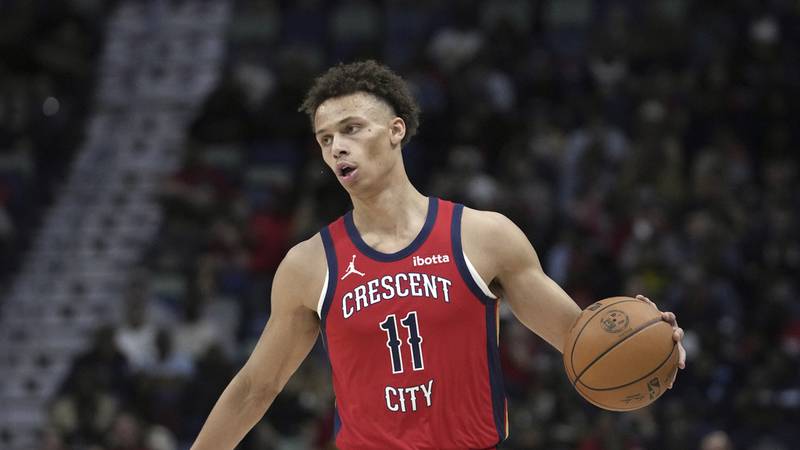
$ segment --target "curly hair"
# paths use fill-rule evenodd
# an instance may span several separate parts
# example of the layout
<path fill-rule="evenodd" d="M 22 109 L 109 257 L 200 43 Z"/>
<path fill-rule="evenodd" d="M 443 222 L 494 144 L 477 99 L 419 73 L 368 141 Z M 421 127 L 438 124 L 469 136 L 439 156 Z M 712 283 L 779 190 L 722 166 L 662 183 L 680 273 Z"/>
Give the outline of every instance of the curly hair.
<path fill-rule="evenodd" d="M 387 103 L 398 117 L 402 118 L 406 126 L 406 133 L 401 144 L 406 144 L 417 131 L 419 124 L 419 108 L 407 85 L 403 79 L 389 68 L 372 60 L 368 60 L 346 64 L 341 63 L 331 68 L 315 80 L 298 111 L 307 113 L 311 120 L 313 129 L 314 116 L 319 105 L 331 98 L 349 95 L 358 92 L 364 92 L 372 95 Z"/>

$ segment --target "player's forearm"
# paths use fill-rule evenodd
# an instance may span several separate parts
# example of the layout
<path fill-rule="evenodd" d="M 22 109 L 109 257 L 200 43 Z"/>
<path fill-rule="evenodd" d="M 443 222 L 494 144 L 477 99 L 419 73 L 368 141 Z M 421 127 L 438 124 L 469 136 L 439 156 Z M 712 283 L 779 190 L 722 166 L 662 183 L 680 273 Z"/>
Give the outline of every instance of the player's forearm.
<path fill-rule="evenodd" d="M 571 326 L 575 323 L 581 311 L 580 307 L 551 279 L 538 269 L 531 276 L 519 275 L 525 279 L 515 283 L 510 283 L 505 290 L 507 300 L 517 318 L 527 327 L 553 346 L 558 352 L 563 352 L 564 342 Z"/>
<path fill-rule="evenodd" d="M 209 450 L 232 449 L 242 440 L 247 433 L 263 416 L 269 406 L 277 395 L 277 389 L 258 389 L 240 372 L 233 379 L 226 388 L 213 408 L 201 430 L 191 450 Z"/>

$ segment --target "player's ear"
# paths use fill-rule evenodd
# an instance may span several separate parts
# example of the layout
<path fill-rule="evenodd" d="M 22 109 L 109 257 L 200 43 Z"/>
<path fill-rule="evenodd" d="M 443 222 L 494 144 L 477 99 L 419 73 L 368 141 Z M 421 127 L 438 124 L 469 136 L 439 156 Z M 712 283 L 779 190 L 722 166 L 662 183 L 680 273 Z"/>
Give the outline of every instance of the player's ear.
<path fill-rule="evenodd" d="M 390 142 L 392 147 L 399 146 L 405 136 L 406 132 L 406 127 L 405 123 L 403 119 L 399 117 L 395 117 L 389 122 Z"/>

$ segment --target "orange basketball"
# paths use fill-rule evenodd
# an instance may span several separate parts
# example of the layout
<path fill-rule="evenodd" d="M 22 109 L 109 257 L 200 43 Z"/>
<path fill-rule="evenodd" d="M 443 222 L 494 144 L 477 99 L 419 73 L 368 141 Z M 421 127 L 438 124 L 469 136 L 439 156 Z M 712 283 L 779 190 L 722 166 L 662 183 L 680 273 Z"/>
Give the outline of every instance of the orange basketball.
<path fill-rule="evenodd" d="M 614 411 L 629 411 L 641 408 L 653 402 L 662 395 L 678 367 L 679 350 L 672 338 L 673 331 L 670 324 L 662 320 L 660 313 L 651 305 L 643 301 L 628 297 L 613 297 L 593 303 L 583 311 L 569 332 L 564 348 L 563 359 L 567 375 L 575 388 L 586 400 L 601 408 Z"/>

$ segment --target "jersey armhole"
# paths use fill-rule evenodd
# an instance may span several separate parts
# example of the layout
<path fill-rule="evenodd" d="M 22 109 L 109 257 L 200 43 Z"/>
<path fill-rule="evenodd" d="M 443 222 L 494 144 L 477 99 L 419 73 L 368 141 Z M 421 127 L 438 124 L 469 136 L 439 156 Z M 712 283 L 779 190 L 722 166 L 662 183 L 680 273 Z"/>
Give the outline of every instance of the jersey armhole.
<path fill-rule="evenodd" d="M 322 310 L 326 296 L 329 279 L 329 271 L 326 267 L 326 272 L 323 286 L 321 290 L 316 311 L 317 311 L 319 317 L 322 318 Z"/>
<path fill-rule="evenodd" d="M 452 213 L 451 226 L 452 251 L 457 267 L 462 279 L 473 294 L 484 304 L 496 302 L 497 298 L 489 289 L 487 285 L 477 272 L 477 271 L 468 259 L 463 249 L 461 235 L 462 215 L 464 206 L 461 204 L 454 204 Z"/>
<path fill-rule="evenodd" d="M 327 266 L 326 274 L 324 284 L 320 294 L 317 307 L 317 311 L 320 318 L 320 323 L 324 335 L 326 318 L 332 302 L 332 299 L 336 289 L 336 278 L 334 274 L 333 278 L 329 275 L 338 273 L 336 253 L 329 227 L 325 227 L 320 232 L 320 236 L 323 242 Z"/>
<path fill-rule="evenodd" d="M 477 271 L 467 256 L 465 251 L 463 253 L 463 257 L 469 272 L 474 281 L 483 293 L 483 294 L 492 299 L 497 300 L 497 296 L 493 294 L 486 283 Z"/>

